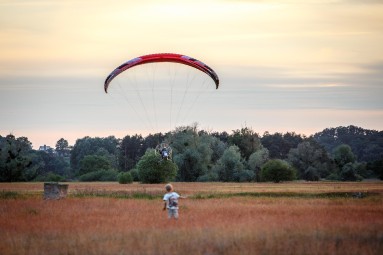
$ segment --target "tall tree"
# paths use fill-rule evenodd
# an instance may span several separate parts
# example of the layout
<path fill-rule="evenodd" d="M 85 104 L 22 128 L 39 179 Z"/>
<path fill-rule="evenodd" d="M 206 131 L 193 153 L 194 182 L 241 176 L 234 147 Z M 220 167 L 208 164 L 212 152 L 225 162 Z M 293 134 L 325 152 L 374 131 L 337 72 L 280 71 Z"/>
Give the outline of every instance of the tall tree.
<path fill-rule="evenodd" d="M 112 168 L 111 162 L 109 161 L 107 157 L 98 155 L 87 155 L 81 160 L 80 164 L 80 168 L 79 175 L 83 175 L 91 172 L 103 170 L 111 170 Z"/>
<path fill-rule="evenodd" d="M 369 130 L 354 126 L 350 125 L 352 126 L 344 127 L 328 128 L 323 130 L 323 131 L 315 134 L 314 137 L 320 144 L 324 146 L 329 153 L 332 153 L 335 148 L 343 144 L 346 144 L 350 146 L 356 158 L 360 162 L 372 162 L 379 159 L 383 157 L 383 131 Z"/>
<path fill-rule="evenodd" d="M 334 159 L 337 165 L 341 168 L 345 165 L 349 163 L 354 163 L 356 160 L 355 156 L 350 146 L 346 144 L 342 144 L 335 148 L 333 154 Z"/>
<path fill-rule="evenodd" d="M 269 153 L 268 149 L 264 148 L 262 148 L 251 154 L 248 161 L 248 165 L 251 171 L 253 171 L 256 177 L 257 181 L 260 181 L 260 172 L 262 165 L 264 165 L 269 159 Z"/>
<path fill-rule="evenodd" d="M 92 155 L 96 154 L 106 156 L 110 160 L 113 167 L 117 167 L 117 150 L 120 141 L 113 136 L 110 136 L 106 138 L 98 138 L 100 137 L 92 138 L 87 136 L 77 140 L 72 150 L 70 159 L 71 165 L 72 170 L 77 174 L 80 168 L 80 163 L 83 158 L 88 155 Z M 106 152 L 109 155 L 105 155 Z"/>
<path fill-rule="evenodd" d="M 130 136 L 128 135 L 123 138 L 119 147 L 119 167 L 122 171 L 126 171 L 125 172 L 130 170 L 134 167 L 146 150 L 146 147 L 144 142 L 144 138 L 140 135 L 135 134 L 137 135 Z"/>
<path fill-rule="evenodd" d="M 377 160 L 371 163 L 369 163 L 367 164 L 367 168 L 371 170 L 379 179 L 383 180 L 383 157 L 379 160 Z"/>
<path fill-rule="evenodd" d="M 0 181 L 5 182 L 24 181 L 28 181 L 29 174 L 25 177 L 26 170 L 31 166 L 32 162 L 31 157 L 32 145 L 26 137 L 21 137 L 17 138 L 11 134 L 10 134 L 5 137 L 0 137 Z M 32 176 L 35 174 L 31 174 Z"/>
<path fill-rule="evenodd" d="M 313 139 L 309 139 L 297 145 L 297 148 L 291 149 L 288 155 L 288 161 L 297 169 L 298 173 L 298 178 L 313 181 L 317 181 L 321 178 L 325 177 L 332 172 L 337 171 L 331 159 L 325 149 L 321 146 Z"/>
<path fill-rule="evenodd" d="M 199 135 L 196 124 L 194 126 L 180 127 L 175 130 L 167 139 L 168 139 L 173 150 L 173 160 L 177 165 L 179 170 L 178 173 L 177 180 L 182 181 L 196 181 L 199 176 L 206 174 L 210 166 L 213 153 L 212 147 L 214 146 L 215 139 L 210 139 L 208 135 L 205 134 Z"/>
<path fill-rule="evenodd" d="M 214 167 L 213 171 L 216 172 L 220 181 L 228 182 L 235 181 L 237 182 L 242 181 L 250 181 L 254 176 L 249 171 L 245 169 L 245 163 L 242 157 L 239 148 L 234 145 L 225 150 L 222 156 Z"/>
<path fill-rule="evenodd" d="M 295 148 L 303 141 L 304 137 L 293 132 L 288 132 L 284 134 L 280 133 L 276 133 L 272 134 L 265 132 L 261 139 L 261 142 L 263 146 L 269 150 L 269 152 L 270 158 L 275 159 L 286 159 L 290 149 Z"/>
<path fill-rule="evenodd" d="M 68 146 L 68 141 L 63 138 L 60 138 L 56 143 L 55 148 L 56 152 L 61 156 L 67 156 L 69 153 L 69 148 L 68 150 L 69 144 Z"/>
<path fill-rule="evenodd" d="M 247 160 L 251 154 L 257 150 L 261 147 L 261 143 L 259 137 L 259 135 L 251 129 L 247 127 L 239 129 L 235 130 L 234 129 L 232 134 L 230 135 L 228 140 L 230 145 L 236 145 L 239 149 L 243 158 Z"/>

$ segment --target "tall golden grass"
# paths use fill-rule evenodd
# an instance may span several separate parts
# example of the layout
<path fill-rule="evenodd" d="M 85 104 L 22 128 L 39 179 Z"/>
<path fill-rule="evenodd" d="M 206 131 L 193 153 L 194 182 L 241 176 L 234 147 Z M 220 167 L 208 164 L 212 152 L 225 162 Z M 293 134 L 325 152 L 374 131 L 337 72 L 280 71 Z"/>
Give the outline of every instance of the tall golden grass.
<path fill-rule="evenodd" d="M 214 183 L 176 183 L 175 187 L 178 192 L 185 194 L 220 194 L 251 193 L 319 193 L 360 192 L 383 193 L 383 181 L 359 182 L 303 182 L 265 183 L 222 183 L 218 182 Z M 133 192 L 139 192 L 153 194 L 162 194 L 164 191 L 164 184 L 144 184 L 136 183 L 125 185 L 120 185 L 115 182 L 71 182 L 69 185 L 69 194 L 92 190 L 95 191 L 103 191 L 114 192 L 118 191 Z M 44 187 L 43 183 L 36 183 L 0 183 L 0 191 L 11 191 L 33 193 L 43 192 Z"/>
<path fill-rule="evenodd" d="M 179 221 L 167 220 L 167 213 L 162 211 L 163 202 L 159 199 L 121 199 L 110 197 L 79 197 L 71 196 L 62 200 L 43 200 L 41 196 L 29 196 L 18 199 L 9 198 L 0 200 L 0 254 L 238 254 L 383 254 L 383 213 L 382 182 L 364 185 L 353 183 L 333 183 L 332 187 L 327 183 L 287 183 L 280 186 L 274 184 L 200 183 L 175 183 L 176 191 L 192 197 L 181 201 Z M 343 198 L 267 197 L 244 196 L 198 199 L 195 194 L 212 192 L 217 193 L 254 192 L 262 188 L 267 192 L 273 190 L 293 192 L 327 192 L 331 190 L 354 192 L 365 192 L 373 190 L 377 194 L 360 199 L 351 197 Z M 164 193 L 164 185 L 121 185 L 114 183 L 69 183 L 70 192 L 89 189 L 98 190 L 142 190 L 155 193 Z M 0 184 L 0 191 L 35 192 L 42 190 L 42 183 L 38 184 Z"/>

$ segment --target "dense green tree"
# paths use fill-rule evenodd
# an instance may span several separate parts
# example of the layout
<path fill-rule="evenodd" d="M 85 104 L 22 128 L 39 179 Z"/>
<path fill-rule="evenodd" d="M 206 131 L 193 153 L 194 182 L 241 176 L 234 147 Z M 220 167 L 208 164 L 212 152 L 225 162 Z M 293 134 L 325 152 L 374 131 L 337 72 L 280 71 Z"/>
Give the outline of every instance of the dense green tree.
<path fill-rule="evenodd" d="M 179 169 L 178 176 L 177 180 L 184 181 L 195 181 L 200 175 L 204 173 L 203 165 L 201 165 L 200 155 L 196 149 L 194 148 L 188 148 L 183 151 L 183 152 L 178 154 L 174 154 L 173 160 L 177 165 Z"/>
<path fill-rule="evenodd" d="M 210 159 L 211 160 L 210 164 L 215 164 L 223 154 L 226 149 L 228 146 L 227 144 L 218 138 L 210 135 L 204 135 L 199 137 L 201 137 L 201 143 L 206 145 L 210 148 L 212 153 Z"/>
<path fill-rule="evenodd" d="M 129 171 L 129 172 L 131 175 L 133 179 L 133 181 L 140 181 L 139 178 L 139 174 L 137 168 L 134 168 Z"/>
<path fill-rule="evenodd" d="M 176 177 L 178 169 L 176 164 L 169 160 L 162 160 L 160 154 L 156 153 L 154 149 L 148 149 L 140 160 L 137 165 L 137 169 L 139 174 L 139 178 L 142 183 L 163 183 L 171 181 Z"/>
<path fill-rule="evenodd" d="M 357 162 L 354 154 L 350 146 L 346 144 L 342 144 L 338 146 L 333 150 L 333 157 L 335 162 L 338 167 L 338 171 L 333 175 L 333 179 L 338 178 L 335 180 L 348 181 L 355 181 L 363 179 L 362 175 L 366 175 L 366 164 L 362 164 Z"/>
<path fill-rule="evenodd" d="M 301 143 L 304 139 L 305 138 L 300 135 L 296 134 L 293 132 L 288 132 L 284 134 L 280 133 L 278 133 L 270 134 L 269 132 L 265 132 L 261 138 L 261 142 L 264 147 L 268 149 L 270 158 L 273 159 L 286 159 L 290 150 L 297 147 L 299 143 Z"/>
<path fill-rule="evenodd" d="M 349 162 L 344 165 L 341 168 L 339 176 L 341 181 L 359 181 L 363 179 L 363 177 L 358 174 L 358 169 L 360 166 L 360 164 L 358 163 Z"/>
<path fill-rule="evenodd" d="M 103 170 L 109 170 L 113 168 L 110 162 L 105 156 L 95 155 L 87 155 L 81 160 L 80 165 L 79 175 L 83 175 L 91 172 Z"/>
<path fill-rule="evenodd" d="M 108 158 L 112 162 L 110 162 L 115 169 L 118 165 L 117 159 L 117 155 L 118 155 L 117 151 L 119 144 L 119 140 L 114 137 L 115 136 L 110 136 L 106 138 L 98 138 L 100 137 L 92 138 L 87 136 L 81 139 L 77 139 L 77 140 L 72 150 L 70 159 L 71 167 L 76 175 L 80 169 L 80 163 L 83 158 L 88 155 L 93 155 L 98 153 L 98 155 L 102 154 Z M 107 153 L 108 155 L 104 155 Z"/>
<path fill-rule="evenodd" d="M 44 180 L 44 176 L 49 176 L 57 175 L 68 178 L 74 176 L 71 176 L 70 166 L 68 158 L 60 156 L 52 151 L 34 151 L 29 155 L 31 155 L 32 163 L 30 168 L 35 172 L 36 176 L 39 180 Z"/>
<path fill-rule="evenodd" d="M 156 146 L 163 142 L 165 139 L 167 135 L 162 133 L 156 133 L 154 134 L 150 134 L 144 138 L 143 146 L 143 152 L 144 154 L 146 150 L 152 148 L 156 148 Z"/>
<path fill-rule="evenodd" d="M 131 183 L 133 182 L 133 178 L 130 172 L 120 172 L 117 177 L 119 183 L 122 184 L 126 184 Z"/>
<path fill-rule="evenodd" d="M 68 156 L 69 154 L 69 146 L 68 141 L 63 138 L 60 138 L 56 143 L 55 149 L 57 154 L 60 156 Z"/>
<path fill-rule="evenodd" d="M 219 181 L 219 177 L 216 171 L 214 171 L 214 167 L 211 171 L 209 171 L 203 175 L 199 176 L 197 179 L 198 182 L 215 182 Z"/>
<path fill-rule="evenodd" d="M 196 181 L 201 176 L 206 174 L 211 170 L 212 162 L 212 157 L 216 161 L 217 155 L 223 144 L 215 138 L 203 133 L 200 135 L 197 131 L 196 123 L 194 126 L 180 127 L 175 130 L 168 138 L 169 143 L 173 150 L 173 160 L 177 165 L 179 170 L 177 177 L 177 181 Z M 213 147 L 218 150 L 215 152 L 213 151 Z"/>
<path fill-rule="evenodd" d="M 238 182 L 241 181 L 249 181 L 254 178 L 254 173 L 246 169 L 245 168 L 245 163 L 242 157 L 239 148 L 234 145 L 225 150 L 222 156 L 212 170 L 217 174 L 219 181 L 229 182 L 234 181 Z"/>
<path fill-rule="evenodd" d="M 355 156 L 350 146 L 346 144 L 342 144 L 335 148 L 333 153 L 333 157 L 337 165 L 341 168 L 345 165 L 349 163 L 354 163 L 356 160 Z"/>
<path fill-rule="evenodd" d="M 270 181 L 278 183 L 278 182 L 285 181 L 290 181 L 296 179 L 296 170 L 286 161 L 278 159 L 272 159 L 263 165 L 261 169 L 261 180 L 264 181 Z"/>
<path fill-rule="evenodd" d="M 367 169 L 372 171 L 375 176 L 382 180 L 383 180 L 383 156 L 381 159 L 373 161 L 373 162 L 368 163 L 366 167 Z"/>
<path fill-rule="evenodd" d="M 259 135 L 251 129 L 247 127 L 239 129 L 233 130 L 233 132 L 229 137 L 228 141 L 230 145 L 236 145 L 239 149 L 243 158 L 247 160 L 252 153 L 261 148 L 261 143 L 259 137 Z"/>
<path fill-rule="evenodd" d="M 297 169 L 298 173 L 298 178 L 311 181 L 317 181 L 321 178 L 328 176 L 332 172 L 336 171 L 336 168 L 328 154 L 324 148 L 318 144 L 314 139 L 309 139 L 299 144 L 298 144 L 297 148 L 291 149 L 288 155 L 288 161 Z"/>
<path fill-rule="evenodd" d="M 314 137 L 319 143 L 325 147 L 327 151 L 331 153 L 336 147 L 341 145 L 346 144 L 350 146 L 358 162 L 372 162 L 380 159 L 383 155 L 383 131 L 369 130 L 354 126 L 350 126 L 346 127 L 329 128 L 325 129 L 321 132 L 315 134 Z"/>
<path fill-rule="evenodd" d="M 135 134 L 137 135 L 130 136 L 128 135 L 123 138 L 119 147 L 119 167 L 121 170 L 126 172 L 134 167 L 144 153 L 146 149 L 144 145 L 144 138 L 140 135 Z"/>
<path fill-rule="evenodd" d="M 379 159 L 381 160 L 377 160 L 367 164 L 367 169 L 371 170 L 374 174 L 377 177 L 382 180 L 383 180 L 383 158 Z"/>
<path fill-rule="evenodd" d="M 137 182 L 139 176 L 137 168 L 137 164 L 148 148 L 154 148 L 162 142 L 168 143 L 173 150 L 173 162 L 178 166 L 176 181 L 246 181 L 258 179 L 263 165 L 270 159 L 287 159 L 297 171 L 299 178 L 307 180 L 317 180 L 321 178 L 356 181 L 365 178 L 382 177 L 383 139 L 383 131 L 368 130 L 352 126 L 327 129 L 309 138 L 293 133 L 280 133 L 270 134 L 266 131 L 261 139 L 253 130 L 246 128 L 233 130 L 231 135 L 225 132 L 209 132 L 197 129 L 197 124 L 185 127 L 180 127 L 167 134 L 151 134 L 144 138 L 140 135 L 127 136 L 120 140 L 112 136 L 105 138 L 94 138 L 86 137 L 77 140 L 71 152 L 67 141 L 61 137 L 56 144 L 56 150 L 42 151 L 32 150 L 30 141 L 24 137 L 17 138 L 12 135 L 5 137 L 0 136 L 0 181 L 15 181 L 44 180 L 70 178 L 81 176 L 80 180 L 116 180 L 117 174 L 116 169 L 131 173 Z M 232 149 L 232 145 L 238 149 Z"/>
<path fill-rule="evenodd" d="M 230 141 L 229 140 L 230 135 L 225 131 L 221 132 L 212 132 L 208 134 L 210 135 L 217 138 L 221 141 L 226 144 Z"/>
<path fill-rule="evenodd" d="M 12 134 L 6 137 L 0 137 L 0 163 L 1 175 L 8 181 L 22 181 L 41 180 L 45 180 L 48 175 L 52 176 L 55 175 L 68 177 L 70 173 L 69 161 L 65 158 L 61 157 L 52 149 L 44 151 L 32 150 L 31 144 L 26 137 L 21 137 L 16 139 Z"/>
<path fill-rule="evenodd" d="M 30 154 L 32 150 L 31 144 L 26 137 L 21 137 L 17 138 L 11 134 L 10 134 L 5 137 L 0 137 L 0 181 L 3 182 L 28 181 L 34 177 L 35 173 L 30 171 L 29 172 L 25 171 L 31 166 L 32 162 Z"/>
<path fill-rule="evenodd" d="M 249 170 L 253 171 L 256 177 L 256 181 L 260 181 L 260 172 L 262 165 L 266 163 L 269 159 L 269 153 L 268 149 L 264 148 L 262 148 L 258 150 L 250 155 L 248 162 Z"/>

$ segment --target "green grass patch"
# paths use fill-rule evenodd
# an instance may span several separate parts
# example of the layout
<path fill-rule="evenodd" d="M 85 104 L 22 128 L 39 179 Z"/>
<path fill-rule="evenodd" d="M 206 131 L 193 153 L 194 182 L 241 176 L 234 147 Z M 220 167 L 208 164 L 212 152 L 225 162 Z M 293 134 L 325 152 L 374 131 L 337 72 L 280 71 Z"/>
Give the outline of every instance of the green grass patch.
<path fill-rule="evenodd" d="M 21 198 L 21 196 L 18 192 L 12 191 L 0 191 L 0 199 L 17 199 Z"/>
<path fill-rule="evenodd" d="M 25 199 L 30 198 L 43 196 L 41 192 L 30 192 L 32 193 L 26 192 L 25 192 L 7 191 L 2 190 L 4 191 L 0 191 L 0 200 L 15 199 Z"/>

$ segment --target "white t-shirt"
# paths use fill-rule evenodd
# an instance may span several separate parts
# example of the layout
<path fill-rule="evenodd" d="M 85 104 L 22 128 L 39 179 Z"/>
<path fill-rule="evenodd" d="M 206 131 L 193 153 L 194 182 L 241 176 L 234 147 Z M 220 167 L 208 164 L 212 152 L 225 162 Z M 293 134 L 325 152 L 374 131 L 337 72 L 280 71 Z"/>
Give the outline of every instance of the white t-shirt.
<path fill-rule="evenodd" d="M 178 199 L 180 196 L 179 194 L 175 192 L 170 192 L 172 193 L 166 193 L 163 198 L 164 201 L 166 201 L 167 208 L 170 209 L 178 209 Z"/>

